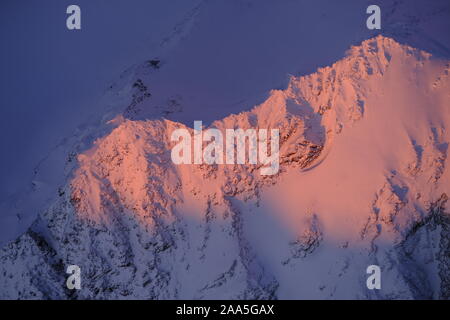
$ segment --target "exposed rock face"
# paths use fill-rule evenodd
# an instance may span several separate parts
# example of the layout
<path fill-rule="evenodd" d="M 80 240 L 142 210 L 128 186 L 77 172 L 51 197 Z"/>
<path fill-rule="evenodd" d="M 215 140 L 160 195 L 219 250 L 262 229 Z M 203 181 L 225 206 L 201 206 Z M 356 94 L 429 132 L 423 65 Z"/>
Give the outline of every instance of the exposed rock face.
<path fill-rule="evenodd" d="M 291 78 L 288 89 L 274 90 L 265 102 L 251 110 L 216 121 L 210 126 L 223 131 L 228 128 L 280 129 L 280 172 L 273 176 L 260 176 L 257 165 L 175 165 L 171 160 L 170 132 L 185 125 L 167 120 L 119 120 L 116 128 L 96 142 L 94 147 L 78 155 L 76 165 L 53 203 L 20 238 L 4 247 L 0 253 L 0 297 L 11 299 L 53 298 L 98 299 L 125 298 L 160 299 L 193 298 L 197 299 L 356 298 L 450 298 L 449 215 L 446 206 L 450 183 L 448 168 L 448 152 L 450 120 L 448 62 L 434 59 L 431 55 L 397 43 L 391 39 L 379 36 L 350 49 L 346 58 L 309 76 Z M 66 288 L 66 265 L 80 265 L 82 272 L 82 290 L 71 291 Z M 366 288 L 366 268 L 373 263 L 382 268 L 382 289 L 374 292 Z M 138 80 L 126 114 L 139 112 L 139 103 L 152 97 L 143 82 Z"/>

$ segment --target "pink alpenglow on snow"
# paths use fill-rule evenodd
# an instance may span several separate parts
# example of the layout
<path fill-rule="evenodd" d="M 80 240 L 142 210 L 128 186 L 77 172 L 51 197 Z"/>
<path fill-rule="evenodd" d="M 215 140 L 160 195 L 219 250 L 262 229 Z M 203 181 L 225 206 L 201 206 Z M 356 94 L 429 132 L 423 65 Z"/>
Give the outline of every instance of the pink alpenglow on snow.
<path fill-rule="evenodd" d="M 379 299 L 450 298 L 448 251 L 450 218 L 446 207 L 450 183 L 448 149 L 450 141 L 450 62 L 380 35 L 350 48 L 344 58 L 309 75 L 290 77 L 287 88 L 272 90 L 263 102 L 246 111 L 216 120 L 204 131 L 199 120 L 193 127 L 163 118 L 129 119 L 119 114 L 111 123 L 115 127 L 100 137 L 89 150 L 80 152 L 58 195 L 27 233 L 0 251 L 0 298 L 67 297 L 58 271 L 58 258 L 76 264 L 88 272 L 77 297 L 98 299 L 127 297 L 155 299 L 315 299 Z M 382 290 L 367 290 L 366 270 L 369 265 L 381 266 Z M 28 288 L 29 283 L 50 283 L 46 286 Z M 113 290 L 101 290 L 97 288 L 118 288 Z"/>
<path fill-rule="evenodd" d="M 194 121 L 194 135 L 193 140 L 190 132 L 184 128 L 176 129 L 171 135 L 171 141 L 179 141 L 173 148 L 171 154 L 172 161 L 176 164 L 221 164 L 245 164 L 248 157 L 248 164 L 256 165 L 258 162 L 264 166 L 260 170 L 261 175 L 270 175 L 277 174 L 279 170 L 279 129 L 270 129 L 270 156 L 269 151 L 267 137 L 268 129 L 225 129 L 225 140 L 224 140 L 222 131 L 216 128 L 210 128 L 202 132 L 202 121 Z M 210 142 L 204 148 L 203 142 Z M 226 146 L 224 158 L 224 142 Z"/>

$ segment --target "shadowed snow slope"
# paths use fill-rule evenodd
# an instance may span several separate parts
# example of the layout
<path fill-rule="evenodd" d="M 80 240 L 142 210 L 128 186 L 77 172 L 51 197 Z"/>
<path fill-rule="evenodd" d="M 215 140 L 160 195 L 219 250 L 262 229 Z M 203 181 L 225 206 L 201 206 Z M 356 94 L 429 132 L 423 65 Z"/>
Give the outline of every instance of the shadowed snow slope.
<path fill-rule="evenodd" d="M 53 203 L 20 238 L 4 247 L 0 254 L 0 298 L 206 298 L 290 298 L 446 298 L 450 297 L 449 215 L 445 208 L 450 182 L 448 167 L 448 145 L 450 141 L 449 61 L 437 59 L 425 52 L 400 44 L 389 38 L 378 36 L 350 49 L 345 58 L 308 76 L 291 77 L 287 89 L 273 90 L 267 100 L 249 111 L 230 115 L 209 125 L 223 131 L 229 128 L 280 129 L 280 172 L 273 176 L 261 176 L 257 165 L 174 165 L 170 159 L 172 131 L 187 125 L 167 120 L 133 120 L 118 116 L 111 132 L 98 139 L 93 147 L 77 156 L 77 164 Z M 82 272 L 82 290 L 74 291 L 65 290 L 65 267 L 70 264 L 80 265 Z M 366 268 L 372 264 L 380 265 L 382 272 L 382 289 L 373 291 L 366 289 Z M 145 88 L 137 82 L 138 91 L 145 94 Z"/>

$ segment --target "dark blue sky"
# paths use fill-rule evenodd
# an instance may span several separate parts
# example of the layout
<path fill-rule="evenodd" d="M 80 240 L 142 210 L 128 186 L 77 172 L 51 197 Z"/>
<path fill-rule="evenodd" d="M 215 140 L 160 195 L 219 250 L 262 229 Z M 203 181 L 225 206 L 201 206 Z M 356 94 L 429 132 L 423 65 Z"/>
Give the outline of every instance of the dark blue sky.
<path fill-rule="evenodd" d="M 0 4 L 0 36 L 2 49 L 0 53 L 0 148 L 2 156 L 0 158 L 0 201 L 13 192 L 30 178 L 33 167 L 63 135 L 67 135 L 87 112 L 95 96 L 101 94 L 111 80 L 127 67 L 151 55 L 149 49 L 160 41 L 161 33 L 169 32 L 175 21 L 181 18 L 185 8 L 193 1 L 133 0 L 130 6 L 130 1 L 120 0 L 80 0 L 74 1 L 52 0 L 2 0 Z M 71 4 L 78 4 L 82 9 L 82 31 L 69 31 L 66 27 L 66 7 Z"/>

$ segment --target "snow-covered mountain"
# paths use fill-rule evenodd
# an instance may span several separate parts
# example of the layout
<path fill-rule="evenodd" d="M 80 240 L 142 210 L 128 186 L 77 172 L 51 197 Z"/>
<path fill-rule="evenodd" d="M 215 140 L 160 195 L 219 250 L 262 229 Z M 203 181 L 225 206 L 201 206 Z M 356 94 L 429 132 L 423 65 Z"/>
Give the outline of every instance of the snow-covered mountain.
<path fill-rule="evenodd" d="M 448 299 L 450 295 L 449 227 L 450 217 L 446 206 L 450 183 L 448 152 L 450 137 L 450 61 L 379 35 L 350 48 L 345 57 L 332 65 L 305 76 L 291 76 L 287 88 L 272 90 L 266 99 L 249 110 L 227 116 L 208 125 L 223 131 L 228 128 L 280 128 L 280 172 L 275 176 L 262 176 L 255 165 L 175 165 L 171 159 L 171 133 L 178 128 L 192 129 L 186 121 L 177 121 L 176 114 L 184 114 L 178 97 L 158 101 L 158 94 L 149 90 L 145 77 L 165 70 L 164 61 L 155 58 L 124 73 L 113 94 L 118 106 L 128 101 L 127 108 L 105 125 L 83 128 L 70 144 L 73 149 L 66 160 L 59 190 L 46 209 L 23 235 L 3 248 L 0 253 L 0 298 L 61 298 L 230 299 L 366 298 L 371 299 L 427 298 Z M 66 287 L 66 265 L 80 265 L 82 272 L 82 289 L 70 291 Z M 370 265 L 380 265 L 382 272 L 382 290 L 368 290 L 366 268 Z M 147 108 L 142 108 L 151 98 L 157 100 Z M 98 136 L 93 147 L 86 141 Z M 35 188 L 41 187 L 36 179 Z"/>

